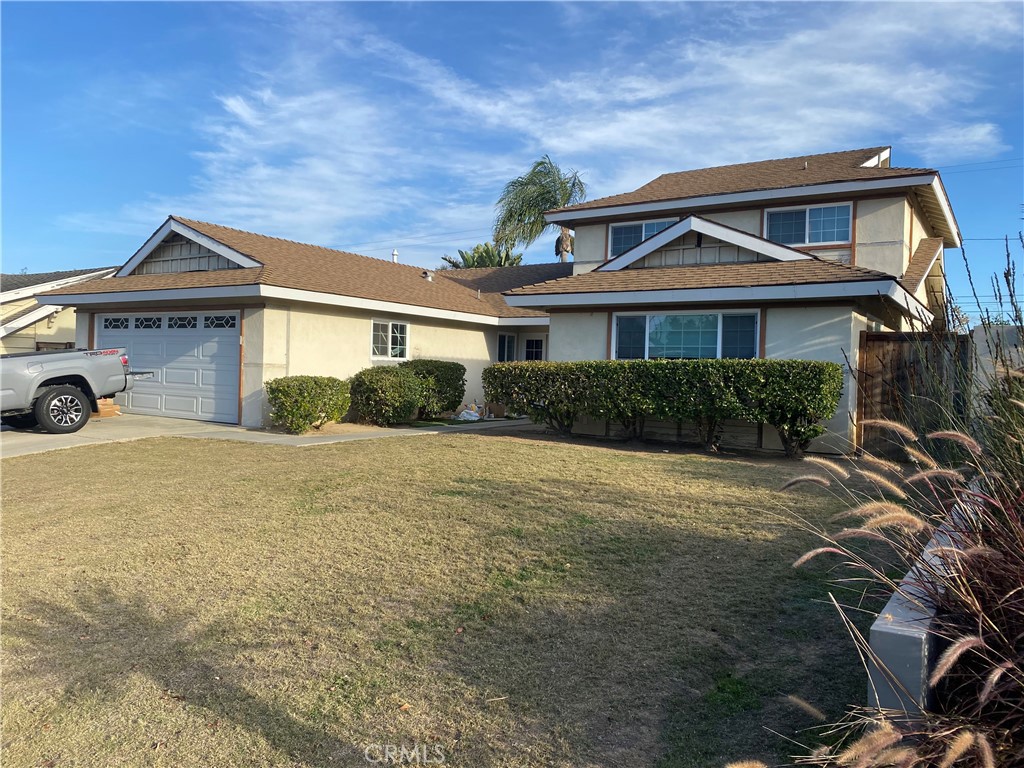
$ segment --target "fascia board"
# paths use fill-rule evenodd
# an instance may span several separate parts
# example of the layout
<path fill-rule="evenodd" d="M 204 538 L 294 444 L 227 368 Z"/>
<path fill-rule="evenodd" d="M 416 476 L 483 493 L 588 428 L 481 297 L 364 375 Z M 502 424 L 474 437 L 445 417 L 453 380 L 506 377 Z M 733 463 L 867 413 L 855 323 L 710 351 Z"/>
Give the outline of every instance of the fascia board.
<path fill-rule="evenodd" d="M 552 223 L 610 217 L 629 214 L 657 213 L 668 211 L 753 202 L 764 202 L 831 194 L 843 194 L 913 186 L 924 186 L 932 184 L 936 174 L 919 175 L 871 180 L 860 180 L 745 192 L 710 195 L 644 203 L 638 203 L 551 213 L 545 214 L 546 221 Z"/>
<path fill-rule="evenodd" d="M 42 293 L 100 277 L 113 274 L 114 270 L 110 269 L 105 269 L 82 275 L 33 285 L 22 288 L 0 293 L 0 304 L 31 297 L 38 293 Z"/>
<path fill-rule="evenodd" d="M 50 315 L 58 313 L 63 310 L 63 306 L 43 305 L 30 312 L 0 327 L 0 337 L 4 337 L 17 332 L 45 318 Z"/>
<path fill-rule="evenodd" d="M 163 241 L 172 232 L 180 234 L 237 264 L 242 267 L 261 267 L 263 264 L 230 248 L 222 243 L 170 217 L 164 223 L 124 265 L 117 272 L 116 277 L 125 277 L 130 275 Z"/>

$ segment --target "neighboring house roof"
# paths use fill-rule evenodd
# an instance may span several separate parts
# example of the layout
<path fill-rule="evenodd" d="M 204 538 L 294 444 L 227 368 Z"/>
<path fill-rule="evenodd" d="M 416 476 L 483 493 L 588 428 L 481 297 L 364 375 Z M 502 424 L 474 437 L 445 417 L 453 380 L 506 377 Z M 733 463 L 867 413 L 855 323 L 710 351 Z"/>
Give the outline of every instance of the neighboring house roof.
<path fill-rule="evenodd" d="M 608 272 L 594 271 L 512 290 L 506 295 L 515 296 L 580 293 L 658 290 L 681 290 L 711 288 L 744 288 L 762 286 L 778 286 L 889 280 L 894 279 L 891 275 L 868 269 L 816 259 L 798 261 L 772 261 L 631 269 Z"/>
<path fill-rule="evenodd" d="M 220 245 L 233 256 L 258 265 L 236 269 L 119 276 L 89 286 L 89 292 L 73 287 L 50 292 L 51 297 L 89 293 L 98 294 L 262 286 L 333 295 L 493 317 L 530 318 L 544 317 L 543 312 L 508 306 L 498 290 L 467 284 L 463 281 L 444 278 L 445 273 L 368 257 L 352 253 L 249 232 L 219 225 L 173 216 L 155 234 L 165 230 L 200 237 L 214 246 Z M 500 285 L 501 289 L 530 282 L 533 274 L 528 267 L 508 267 L 509 274 Z"/>
<path fill-rule="evenodd" d="M 100 273 L 113 273 L 118 267 L 95 267 L 88 269 L 59 271 L 40 273 L 32 273 L 0 274 L 0 300 L 3 300 L 3 294 L 35 286 L 40 291 L 45 290 L 47 285 L 51 283 L 58 283 L 75 278 L 97 277 Z"/>
<path fill-rule="evenodd" d="M 924 238 L 920 242 L 912 255 L 902 281 L 909 291 L 916 292 L 929 274 L 943 247 L 942 238 Z"/>
<path fill-rule="evenodd" d="M 897 168 L 864 165 L 883 153 L 888 147 L 875 147 L 862 149 L 745 163 L 664 174 L 631 192 L 609 196 L 557 209 L 557 212 L 583 210 L 594 208 L 741 192 L 778 189 L 834 182 L 918 175 L 935 172 L 929 169 Z"/>

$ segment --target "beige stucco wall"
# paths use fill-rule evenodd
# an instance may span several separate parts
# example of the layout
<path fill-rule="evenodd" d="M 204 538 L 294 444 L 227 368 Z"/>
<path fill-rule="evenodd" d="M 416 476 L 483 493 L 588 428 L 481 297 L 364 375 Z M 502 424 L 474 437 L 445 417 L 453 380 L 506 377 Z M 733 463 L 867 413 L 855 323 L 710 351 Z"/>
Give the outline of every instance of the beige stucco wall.
<path fill-rule="evenodd" d="M 66 308 L 50 318 L 45 318 L 17 332 L 0 339 L 0 353 L 4 354 L 36 350 L 36 344 L 41 342 L 65 344 L 76 342 L 76 317 L 74 308 Z M 4 306 L 4 316 L 9 317 L 19 310 L 37 304 L 33 298 L 25 301 L 11 302 Z"/>
<path fill-rule="evenodd" d="M 746 232 L 760 236 L 762 215 L 761 209 L 752 209 L 739 211 L 721 212 L 708 212 L 700 217 Z"/>
<path fill-rule="evenodd" d="M 582 225 L 576 228 L 574 232 L 575 239 L 574 250 L 574 262 L 599 262 L 604 260 L 606 255 L 606 238 L 607 224 L 595 224 L 593 225 Z"/>
<path fill-rule="evenodd" d="M 549 333 L 549 360 L 566 361 L 598 360 L 607 359 L 608 312 L 592 312 L 564 313 L 551 313 Z"/>
<path fill-rule="evenodd" d="M 814 442 L 810 450 L 843 453 L 852 450 L 854 434 L 851 425 L 851 415 L 856 413 L 856 377 L 848 368 L 847 357 L 851 363 L 856 364 L 860 330 L 867 329 L 867 321 L 850 307 L 829 307 L 768 308 L 765 326 L 765 351 L 768 358 L 816 360 L 839 363 L 846 372 L 843 393 L 835 416 L 825 425 L 829 432 Z M 764 432 L 766 448 L 780 447 L 775 431 L 767 427 Z"/>
<path fill-rule="evenodd" d="M 856 265 L 900 276 L 905 271 L 909 232 L 909 212 L 905 197 L 898 197 L 857 201 L 856 207 Z"/>

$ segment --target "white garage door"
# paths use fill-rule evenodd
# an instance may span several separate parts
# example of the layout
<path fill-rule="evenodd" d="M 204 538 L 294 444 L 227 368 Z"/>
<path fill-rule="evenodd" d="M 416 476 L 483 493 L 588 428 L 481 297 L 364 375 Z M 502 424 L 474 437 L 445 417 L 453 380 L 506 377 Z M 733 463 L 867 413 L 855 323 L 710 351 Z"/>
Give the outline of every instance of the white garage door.
<path fill-rule="evenodd" d="M 136 380 L 132 391 L 117 396 L 116 400 L 126 412 L 231 423 L 238 423 L 240 347 L 239 312 L 223 311 L 110 314 L 98 315 L 96 321 L 97 346 L 101 348 L 122 347 L 127 350 L 132 371 L 153 371 L 152 378 Z"/>

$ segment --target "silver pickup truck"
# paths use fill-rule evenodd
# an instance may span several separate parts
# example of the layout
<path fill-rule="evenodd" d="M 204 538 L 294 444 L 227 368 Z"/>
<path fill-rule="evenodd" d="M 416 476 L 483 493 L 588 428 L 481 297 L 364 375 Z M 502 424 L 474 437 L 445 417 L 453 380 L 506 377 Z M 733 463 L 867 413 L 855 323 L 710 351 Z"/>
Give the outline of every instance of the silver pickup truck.
<path fill-rule="evenodd" d="M 70 433 L 82 429 L 97 406 L 98 400 L 132 388 L 134 380 L 129 370 L 128 358 L 123 349 L 79 350 L 19 353 L 0 356 L 0 422 L 15 428 L 30 429 L 38 426 L 50 433 Z"/>

